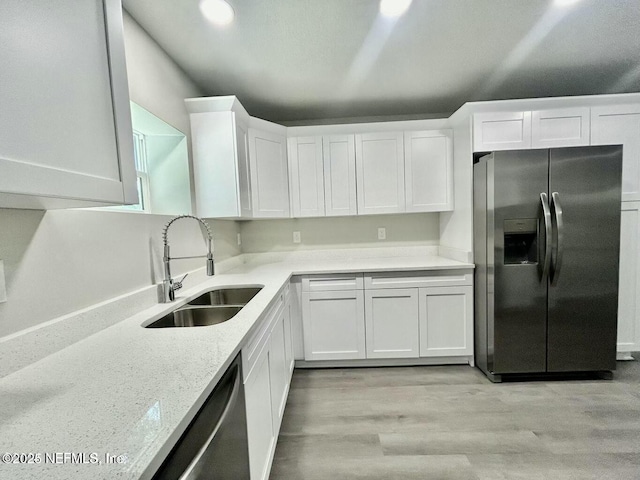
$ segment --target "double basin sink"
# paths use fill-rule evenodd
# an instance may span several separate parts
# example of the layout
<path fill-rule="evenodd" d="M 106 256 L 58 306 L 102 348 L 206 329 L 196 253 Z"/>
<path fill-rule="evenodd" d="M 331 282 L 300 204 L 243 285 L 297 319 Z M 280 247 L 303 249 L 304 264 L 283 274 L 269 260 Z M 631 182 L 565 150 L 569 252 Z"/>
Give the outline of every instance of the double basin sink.
<path fill-rule="evenodd" d="M 224 322 L 232 318 L 260 291 L 262 287 L 245 287 L 222 288 L 209 291 L 192 300 L 185 305 L 175 310 L 146 326 L 146 328 L 191 327 L 216 325 Z"/>

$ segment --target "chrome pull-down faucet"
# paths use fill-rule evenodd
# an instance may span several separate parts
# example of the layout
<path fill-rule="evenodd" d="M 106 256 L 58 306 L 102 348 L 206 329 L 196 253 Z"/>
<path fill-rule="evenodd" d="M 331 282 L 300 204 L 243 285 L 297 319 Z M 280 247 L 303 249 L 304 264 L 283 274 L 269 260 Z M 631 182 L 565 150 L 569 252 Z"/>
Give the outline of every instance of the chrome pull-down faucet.
<path fill-rule="evenodd" d="M 173 280 L 171 276 L 170 264 L 170 260 L 200 258 L 206 258 L 207 276 L 214 276 L 214 263 L 212 243 L 212 234 L 209 225 L 201 218 L 191 215 L 180 215 L 169 221 L 165 226 L 162 233 L 164 246 L 164 252 L 163 261 L 164 269 L 163 292 L 163 297 L 162 302 L 166 303 L 174 301 L 175 297 L 175 292 L 181 288 L 186 275 L 179 282 Z M 168 229 L 175 221 L 183 218 L 191 218 L 197 221 L 204 226 L 207 232 L 207 246 L 208 250 L 206 255 L 200 256 L 170 257 L 170 248 L 168 242 Z"/>

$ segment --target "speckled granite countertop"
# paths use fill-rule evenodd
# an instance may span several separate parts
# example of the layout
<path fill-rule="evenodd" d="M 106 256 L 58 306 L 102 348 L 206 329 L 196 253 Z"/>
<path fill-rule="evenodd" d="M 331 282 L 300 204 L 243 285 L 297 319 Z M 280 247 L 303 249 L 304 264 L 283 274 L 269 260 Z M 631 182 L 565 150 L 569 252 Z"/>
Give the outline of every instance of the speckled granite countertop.
<path fill-rule="evenodd" d="M 252 332 L 254 326 L 292 275 L 326 273 L 433 270 L 474 268 L 469 264 L 434 256 L 363 259 L 319 259 L 278 262 L 252 262 L 182 291 L 174 304 L 159 304 L 49 356 L 0 380 L 0 479 L 130 479 L 149 478 L 188 424 Z M 245 284 L 265 286 L 233 319 L 214 327 L 163 329 L 145 329 L 140 326 L 158 318 L 211 288 Z M 27 454 L 21 458 L 12 454 Z"/>

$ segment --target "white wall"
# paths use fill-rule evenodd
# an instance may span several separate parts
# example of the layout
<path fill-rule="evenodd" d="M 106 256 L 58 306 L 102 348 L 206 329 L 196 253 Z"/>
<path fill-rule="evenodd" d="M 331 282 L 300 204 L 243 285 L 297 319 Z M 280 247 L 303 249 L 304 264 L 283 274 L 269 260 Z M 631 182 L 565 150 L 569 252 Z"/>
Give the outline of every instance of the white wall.
<path fill-rule="evenodd" d="M 240 221 L 240 231 L 242 239 L 242 252 L 251 253 L 314 249 L 413 246 L 435 246 L 439 244 L 439 214 L 434 213 L 390 215 L 373 215 L 350 217 L 325 217 L 319 218 Z M 387 240 L 383 241 L 377 239 L 377 227 L 385 227 Z M 301 243 L 295 245 L 292 241 L 293 231 L 301 231 Z"/>
<path fill-rule="evenodd" d="M 0 304 L 0 337 L 4 336 L 119 295 L 153 284 L 161 279 L 162 227 L 172 217 L 125 212 L 86 210 L 47 211 L 0 209 L 0 257 L 5 263 L 8 302 Z M 201 95 L 194 84 L 141 28 L 125 13 L 125 40 L 131 99 L 190 137 L 188 114 L 182 99 Z M 184 220 L 172 227 L 170 241 L 174 255 L 204 254 L 205 248 L 202 235 L 196 222 Z M 236 244 L 237 224 L 232 221 L 212 221 L 216 260 L 221 260 L 240 253 Z M 178 262 L 173 267 L 174 276 L 203 265 L 204 259 Z"/>
<path fill-rule="evenodd" d="M 189 137 L 190 126 L 189 117 L 184 105 L 184 98 L 202 96 L 202 92 L 198 88 L 131 16 L 125 10 L 124 15 L 124 26 L 127 72 L 131 100 L 185 134 Z"/>

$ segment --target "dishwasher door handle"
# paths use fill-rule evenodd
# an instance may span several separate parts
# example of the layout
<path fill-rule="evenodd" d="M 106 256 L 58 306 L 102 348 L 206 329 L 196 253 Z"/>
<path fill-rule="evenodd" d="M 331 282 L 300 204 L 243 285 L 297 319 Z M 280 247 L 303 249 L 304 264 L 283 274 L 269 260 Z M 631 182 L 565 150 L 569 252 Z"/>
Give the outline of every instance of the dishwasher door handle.
<path fill-rule="evenodd" d="M 194 458 L 179 478 L 179 480 L 194 480 L 198 478 L 199 472 L 198 466 L 211 446 L 216 436 L 220 429 L 226 422 L 236 403 L 240 389 L 241 381 L 240 369 L 235 366 L 234 377 L 234 382 L 233 387 L 222 413 L 214 429 Z"/>

